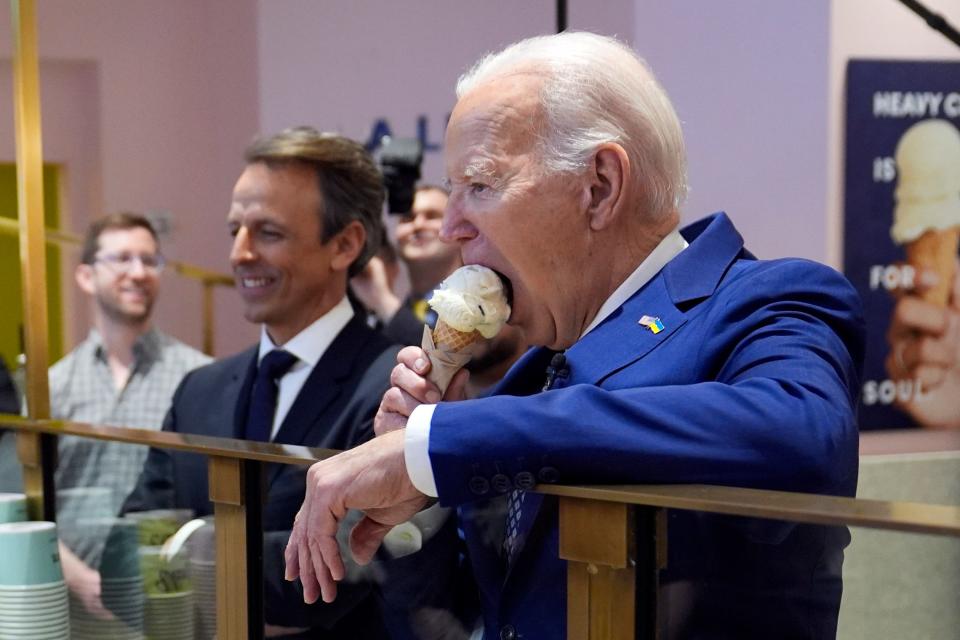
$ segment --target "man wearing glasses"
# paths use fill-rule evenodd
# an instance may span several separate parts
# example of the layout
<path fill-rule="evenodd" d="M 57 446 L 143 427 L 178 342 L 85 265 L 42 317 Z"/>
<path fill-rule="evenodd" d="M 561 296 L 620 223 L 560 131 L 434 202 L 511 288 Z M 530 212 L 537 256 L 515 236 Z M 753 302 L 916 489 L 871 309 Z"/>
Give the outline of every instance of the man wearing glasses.
<path fill-rule="evenodd" d="M 75 270 L 76 283 L 91 301 L 93 326 L 88 337 L 49 370 L 51 413 L 57 419 L 159 430 L 177 385 L 188 371 L 211 361 L 208 356 L 154 329 L 150 317 L 157 298 L 164 261 L 155 231 L 146 217 L 131 213 L 116 213 L 95 221 L 86 232 L 81 261 Z M 76 488 L 101 488 L 92 508 L 84 501 L 85 516 L 116 516 L 125 497 L 131 492 L 143 467 L 149 447 L 64 436 L 60 438 L 56 485 L 58 491 Z M 92 567 L 98 564 L 97 540 L 79 527 L 63 526 L 60 531 L 67 546 L 61 545 L 64 574 L 71 591 L 93 615 L 109 616 L 100 603 L 100 576 Z M 70 508 L 68 504 L 60 504 L 58 510 Z"/>

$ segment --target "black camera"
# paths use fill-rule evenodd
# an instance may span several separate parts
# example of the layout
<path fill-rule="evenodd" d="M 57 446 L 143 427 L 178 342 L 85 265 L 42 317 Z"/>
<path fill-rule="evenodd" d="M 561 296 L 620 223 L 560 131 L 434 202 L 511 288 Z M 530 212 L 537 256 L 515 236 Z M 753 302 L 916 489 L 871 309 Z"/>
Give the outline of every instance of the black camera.
<path fill-rule="evenodd" d="M 380 163 L 388 198 L 389 213 L 399 215 L 408 214 L 412 209 L 416 183 L 420 179 L 423 156 L 423 146 L 419 139 L 411 138 L 394 138 L 384 135 L 379 153 Z"/>

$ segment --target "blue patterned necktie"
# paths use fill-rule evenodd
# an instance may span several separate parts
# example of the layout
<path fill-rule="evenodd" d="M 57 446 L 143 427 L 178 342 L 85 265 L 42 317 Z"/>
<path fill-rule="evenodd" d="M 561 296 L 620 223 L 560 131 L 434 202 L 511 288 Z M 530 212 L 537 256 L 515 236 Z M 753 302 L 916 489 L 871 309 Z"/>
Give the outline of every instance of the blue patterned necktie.
<path fill-rule="evenodd" d="M 298 361 L 297 357 L 287 351 L 276 349 L 265 355 L 259 365 L 253 387 L 245 434 L 246 439 L 266 442 L 270 440 L 277 402 L 278 388 L 277 381 Z"/>
<path fill-rule="evenodd" d="M 510 494 L 508 506 L 506 534 L 503 545 L 507 567 L 511 567 L 514 559 L 522 544 L 519 534 L 519 526 L 522 514 L 522 506 L 526 492 L 515 488 Z M 553 355 L 549 365 L 546 370 L 546 379 L 541 391 L 548 391 L 553 385 L 556 378 L 567 376 L 566 359 L 564 353 L 560 352 Z"/>

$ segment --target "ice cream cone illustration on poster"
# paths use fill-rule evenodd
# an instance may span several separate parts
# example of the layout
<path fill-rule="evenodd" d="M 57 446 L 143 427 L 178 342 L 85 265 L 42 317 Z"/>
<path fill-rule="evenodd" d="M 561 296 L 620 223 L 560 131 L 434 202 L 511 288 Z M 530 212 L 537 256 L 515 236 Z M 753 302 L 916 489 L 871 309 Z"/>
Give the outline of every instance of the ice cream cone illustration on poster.
<path fill-rule="evenodd" d="M 928 119 L 913 125 L 904 132 L 896 148 L 895 156 L 898 178 L 895 194 L 896 204 L 891 235 L 894 241 L 905 248 L 907 261 L 918 273 L 922 270 L 932 271 L 938 275 L 936 284 L 920 294 L 926 301 L 946 307 L 954 276 L 960 240 L 960 131 L 949 121 L 938 119 Z"/>

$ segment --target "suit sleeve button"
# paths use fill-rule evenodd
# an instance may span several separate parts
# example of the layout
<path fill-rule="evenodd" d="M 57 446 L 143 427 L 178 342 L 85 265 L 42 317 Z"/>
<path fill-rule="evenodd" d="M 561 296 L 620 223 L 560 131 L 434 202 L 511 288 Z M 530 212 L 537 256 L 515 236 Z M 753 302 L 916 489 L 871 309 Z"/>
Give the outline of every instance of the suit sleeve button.
<path fill-rule="evenodd" d="M 532 489 L 535 486 L 536 482 L 535 476 L 529 471 L 524 471 L 517 473 L 514 480 L 516 488 L 524 491 Z"/>
<path fill-rule="evenodd" d="M 491 485 L 496 492 L 501 493 L 505 493 L 512 489 L 512 484 L 510 478 L 504 474 L 495 474 L 491 479 Z"/>
<path fill-rule="evenodd" d="M 469 490 L 476 495 L 483 495 L 489 493 L 489 484 L 487 480 L 480 476 L 473 476 L 469 482 Z"/>
<path fill-rule="evenodd" d="M 559 471 L 553 467 L 543 467 L 538 474 L 540 481 L 546 483 L 556 483 L 559 479 Z"/>
<path fill-rule="evenodd" d="M 517 634 L 513 626 L 511 625 L 506 625 L 501 628 L 499 636 L 501 640 L 516 640 Z"/>

